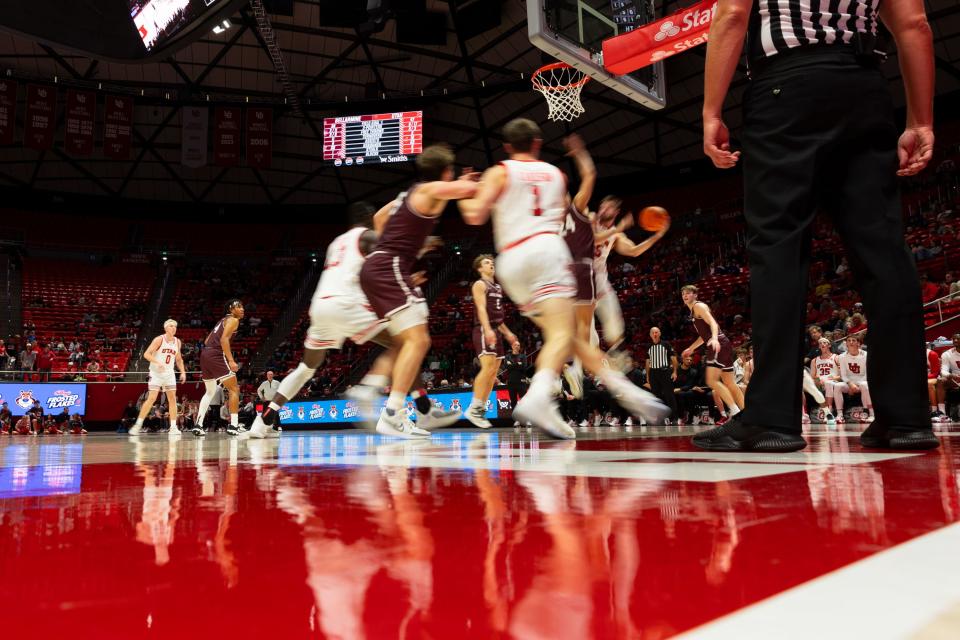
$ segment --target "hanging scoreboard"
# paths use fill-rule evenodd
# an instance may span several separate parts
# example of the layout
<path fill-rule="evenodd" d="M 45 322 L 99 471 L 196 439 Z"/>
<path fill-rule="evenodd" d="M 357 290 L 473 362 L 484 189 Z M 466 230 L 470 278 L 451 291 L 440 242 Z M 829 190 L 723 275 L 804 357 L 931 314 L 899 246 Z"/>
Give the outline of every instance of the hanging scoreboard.
<path fill-rule="evenodd" d="M 412 111 L 369 115 L 347 116 L 324 119 L 324 160 L 336 166 L 403 162 L 422 152 L 422 111 Z"/>

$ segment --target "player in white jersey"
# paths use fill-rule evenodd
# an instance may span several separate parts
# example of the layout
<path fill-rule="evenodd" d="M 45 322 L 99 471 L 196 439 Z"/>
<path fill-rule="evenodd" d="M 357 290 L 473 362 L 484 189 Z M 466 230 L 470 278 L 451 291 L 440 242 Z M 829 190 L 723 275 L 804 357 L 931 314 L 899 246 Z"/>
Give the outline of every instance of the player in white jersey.
<path fill-rule="evenodd" d="M 818 344 L 821 353 L 810 362 L 810 373 L 816 384 L 822 391 L 826 398 L 832 411 L 833 405 L 835 384 L 841 380 L 838 356 L 832 352 L 830 339 L 820 337 Z"/>
<path fill-rule="evenodd" d="M 861 339 L 854 334 L 846 338 L 847 352 L 838 356 L 838 362 L 841 380 L 834 385 L 834 396 L 837 412 L 837 423 L 843 422 L 844 395 L 860 393 L 862 402 L 868 413 L 865 422 L 872 422 L 874 418 L 873 408 L 867 381 L 867 353 L 861 349 Z"/>
<path fill-rule="evenodd" d="M 169 413 L 169 435 L 173 437 L 181 433 L 177 426 L 176 379 L 174 365 L 180 372 L 179 380 L 181 384 L 186 382 L 185 366 L 181 354 L 181 341 L 175 337 L 178 323 L 170 318 L 163 323 L 164 334 L 154 338 L 142 356 L 149 362 L 148 396 L 142 405 L 137 420 L 128 432 L 131 436 L 141 433 L 143 423 L 154 404 L 160 392 L 164 392 L 167 398 Z"/>
<path fill-rule="evenodd" d="M 623 360 L 616 348 L 624 341 L 625 325 L 616 291 L 608 280 L 607 261 L 612 250 L 625 257 L 636 258 L 654 246 L 669 231 L 669 220 L 664 227 L 642 242 L 637 245 L 623 233 L 632 227 L 634 219 L 633 215 L 624 216 L 619 223 L 613 224 L 620 214 L 622 201 L 614 196 L 606 196 L 601 202 L 594 220 L 594 228 L 596 243 L 594 264 L 597 298 L 595 313 L 602 326 L 604 339 L 610 350 L 611 359 L 618 362 Z M 594 328 L 592 335 L 595 344 L 599 344 L 599 336 Z"/>
<path fill-rule="evenodd" d="M 505 292 L 541 330 L 544 342 L 536 363 L 536 372 L 527 393 L 516 405 L 513 416 L 520 422 L 530 422 L 556 437 L 573 439 L 576 433 L 560 416 L 555 397 L 560 387 L 559 373 L 571 354 L 575 353 L 587 368 L 597 374 L 614 397 L 629 410 L 652 422 L 658 421 L 667 409 L 652 396 L 631 384 L 622 373 L 605 366 L 603 353 L 575 336 L 574 300 L 576 289 L 571 267 L 571 256 L 566 243 L 559 234 L 567 211 L 567 189 L 565 176 L 555 166 L 539 160 L 542 137 L 539 127 L 532 121 L 520 118 L 507 123 L 503 132 L 509 159 L 486 170 L 475 198 L 458 202 L 467 224 L 481 225 L 493 214 L 494 241 L 499 254 L 496 260 L 496 269 Z"/>
<path fill-rule="evenodd" d="M 348 391 L 348 397 L 359 402 L 361 415 L 370 418 L 380 389 L 388 385 L 398 349 L 385 331 L 386 323 L 374 313 L 359 284 L 359 274 L 367 255 L 371 252 L 378 238 L 378 232 L 370 228 L 389 215 L 389 205 L 378 212 L 367 202 L 358 202 L 351 206 L 349 215 L 352 228 L 335 239 L 328 246 L 323 271 L 309 309 L 310 325 L 307 331 L 301 363 L 281 383 L 274 397 L 255 420 L 249 431 L 239 439 L 277 437 L 278 412 L 314 375 L 325 359 L 327 350 L 341 348 L 348 338 L 358 345 L 371 341 L 386 347 L 386 351 L 378 357 L 362 380 Z M 418 426 L 409 435 L 430 436 L 427 430 L 449 425 L 458 420 L 461 412 L 445 412 L 437 408 L 430 408 L 425 412 L 418 411 Z"/>

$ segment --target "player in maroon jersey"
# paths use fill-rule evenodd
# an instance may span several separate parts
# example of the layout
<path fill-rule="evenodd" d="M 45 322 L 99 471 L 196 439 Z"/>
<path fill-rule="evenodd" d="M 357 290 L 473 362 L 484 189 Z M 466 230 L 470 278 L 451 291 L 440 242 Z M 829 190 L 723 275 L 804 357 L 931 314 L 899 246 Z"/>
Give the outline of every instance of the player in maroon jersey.
<path fill-rule="evenodd" d="M 393 371 L 391 393 L 377 423 L 378 433 L 408 437 L 415 427 L 402 410 L 406 398 L 419 372 L 431 342 L 427 328 L 428 312 L 426 301 L 413 279 L 413 267 L 417 255 L 450 200 L 472 197 L 476 192 L 478 184 L 474 173 L 455 180 L 453 151 L 448 145 L 433 145 L 425 149 L 417 159 L 417 166 L 422 180 L 377 214 L 375 221 L 378 231 L 382 220 L 386 218 L 374 250 L 366 259 L 360 273 L 361 287 L 377 316 L 387 321 L 387 329 L 400 347 Z M 460 418 L 457 413 L 450 422 Z"/>
<path fill-rule="evenodd" d="M 227 315 L 220 320 L 205 340 L 203 349 L 200 356 L 202 379 L 205 386 L 205 393 L 200 402 L 197 419 L 197 424 L 192 431 L 195 436 L 202 436 L 206 434 L 202 424 L 210 404 L 214 397 L 217 385 L 221 385 L 229 394 L 228 401 L 230 420 L 226 430 L 229 435 L 238 435 L 241 431 L 239 424 L 239 387 L 236 376 L 239 366 L 233 358 L 230 342 L 239 325 L 239 321 L 244 317 L 244 305 L 239 299 L 232 299 L 226 306 Z"/>
<path fill-rule="evenodd" d="M 488 428 L 493 425 L 485 418 L 487 401 L 495 383 L 500 364 L 504 357 L 504 351 L 500 334 L 512 345 L 518 344 L 518 339 L 504 323 L 503 290 L 495 280 L 494 256 L 487 254 L 476 256 L 472 267 L 481 276 L 473 285 L 471 291 L 475 306 L 475 321 L 473 331 L 473 342 L 480 364 L 480 369 L 474 381 L 472 401 L 464 416 L 472 424 L 481 428 Z"/>
<path fill-rule="evenodd" d="M 717 424 L 723 424 L 728 419 L 736 415 L 744 406 L 743 394 L 736 382 L 733 370 L 734 362 L 734 354 L 731 342 L 720 329 L 707 304 L 699 301 L 697 286 L 687 285 L 681 288 L 682 301 L 691 311 L 690 319 L 698 335 L 693 344 L 683 351 L 682 356 L 691 355 L 701 345 L 705 345 L 705 372 L 706 382 L 713 392 L 719 396 L 728 410 L 727 415 L 723 415 Z"/>

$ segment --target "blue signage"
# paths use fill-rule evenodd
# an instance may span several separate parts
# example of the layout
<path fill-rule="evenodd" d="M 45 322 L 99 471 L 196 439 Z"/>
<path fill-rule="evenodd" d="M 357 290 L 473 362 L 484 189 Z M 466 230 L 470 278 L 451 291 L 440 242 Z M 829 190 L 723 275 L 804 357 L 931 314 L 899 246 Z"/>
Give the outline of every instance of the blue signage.
<path fill-rule="evenodd" d="M 0 383 L 0 402 L 7 402 L 12 415 L 21 416 L 34 405 L 34 400 L 39 400 L 41 406 L 46 414 L 55 413 L 61 413 L 64 407 L 68 408 L 70 414 L 84 414 L 86 403 L 86 384 L 80 383 Z"/>
<path fill-rule="evenodd" d="M 4 448 L 2 465 L 0 465 L 0 499 L 34 496 L 40 496 L 78 493 L 81 487 L 83 443 L 43 445 L 11 445 Z"/>
<path fill-rule="evenodd" d="M 328 400 L 302 401 L 290 402 L 281 408 L 279 414 L 282 425 L 329 424 L 362 422 L 364 418 L 360 416 L 357 404 L 353 401 L 347 400 L 332 399 Z M 443 393 L 431 394 L 430 398 L 434 405 L 446 410 L 466 410 L 472 401 L 473 393 L 469 390 L 462 393 Z M 487 403 L 485 417 L 495 420 L 498 416 L 498 408 L 497 391 L 490 393 Z M 408 397 L 405 408 L 409 417 L 415 421 L 417 416 L 412 398 Z M 380 412 L 385 402 L 385 397 L 376 405 L 376 415 Z"/>

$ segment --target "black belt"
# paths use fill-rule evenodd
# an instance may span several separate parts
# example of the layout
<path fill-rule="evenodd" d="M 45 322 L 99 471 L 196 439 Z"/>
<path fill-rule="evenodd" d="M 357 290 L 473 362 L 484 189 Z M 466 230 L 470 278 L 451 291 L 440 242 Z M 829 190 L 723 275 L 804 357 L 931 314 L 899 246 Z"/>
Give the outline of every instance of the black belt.
<path fill-rule="evenodd" d="M 864 67 L 877 67 L 887 56 L 881 52 L 874 50 L 876 39 L 872 37 L 868 39 L 864 38 L 856 39 L 857 43 L 845 44 L 814 44 L 795 47 L 771 56 L 752 59 L 748 61 L 748 74 L 751 79 L 758 78 L 769 71 L 783 67 L 792 68 L 814 63 L 819 60 L 838 60 L 849 59 Z"/>

